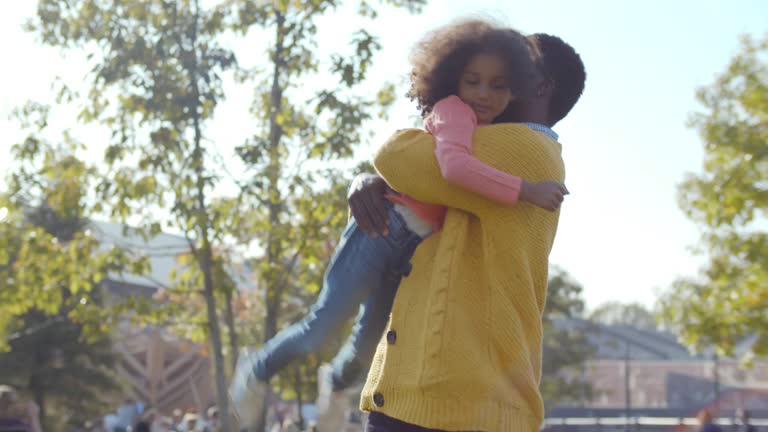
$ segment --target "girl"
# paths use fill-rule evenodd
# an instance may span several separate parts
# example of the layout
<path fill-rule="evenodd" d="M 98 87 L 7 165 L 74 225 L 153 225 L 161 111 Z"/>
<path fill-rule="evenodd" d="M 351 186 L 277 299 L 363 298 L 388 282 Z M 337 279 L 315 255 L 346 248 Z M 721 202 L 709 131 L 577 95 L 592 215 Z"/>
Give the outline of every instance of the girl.
<path fill-rule="evenodd" d="M 346 406 L 343 391 L 366 371 L 386 325 L 400 278 L 408 275 L 410 258 L 418 244 L 427 236 L 441 228 L 446 209 L 442 207 L 417 201 L 401 194 L 393 193 L 388 196 L 388 229 L 384 236 L 367 236 L 351 218 L 325 274 L 324 286 L 316 303 L 303 320 L 283 330 L 256 352 L 241 354 L 230 391 L 243 427 L 252 424 L 259 417 L 269 378 L 296 357 L 316 351 L 341 329 L 346 320 L 360 309 L 351 336 L 328 368 L 321 370 L 318 410 L 322 413 L 318 426 L 321 431 L 338 431 Z M 425 128 L 435 136 L 437 161 L 446 180 L 488 198 L 511 206 L 521 200 L 555 211 L 567 191 L 557 182 L 531 183 L 483 164 L 471 156 L 472 136 L 475 126 L 491 123 L 502 114 L 513 99 L 525 99 L 532 96 L 538 72 L 536 65 L 537 51 L 520 33 L 500 28 L 481 20 L 463 20 L 433 31 L 417 44 L 413 52 L 410 97 L 416 100 L 424 118 Z"/>

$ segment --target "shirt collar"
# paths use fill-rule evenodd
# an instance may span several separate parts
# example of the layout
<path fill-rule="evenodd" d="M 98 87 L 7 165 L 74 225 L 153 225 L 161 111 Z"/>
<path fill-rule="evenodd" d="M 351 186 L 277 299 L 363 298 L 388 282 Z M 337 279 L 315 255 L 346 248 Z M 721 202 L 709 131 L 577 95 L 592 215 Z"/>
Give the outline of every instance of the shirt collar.
<path fill-rule="evenodd" d="M 524 124 L 533 130 L 541 132 L 545 134 L 556 141 L 557 141 L 559 137 L 557 133 L 556 133 L 550 128 L 546 126 L 536 123 L 526 122 L 522 124 Z"/>

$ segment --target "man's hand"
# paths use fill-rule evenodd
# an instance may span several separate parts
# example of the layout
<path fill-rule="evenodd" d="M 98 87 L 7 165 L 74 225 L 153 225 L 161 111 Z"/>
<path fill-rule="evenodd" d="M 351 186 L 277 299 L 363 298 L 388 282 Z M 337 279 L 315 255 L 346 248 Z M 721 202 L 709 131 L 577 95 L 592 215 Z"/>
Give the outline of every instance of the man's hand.
<path fill-rule="evenodd" d="M 520 200 L 527 202 L 549 211 L 556 211 L 560 206 L 564 198 L 569 192 L 563 184 L 555 181 L 546 181 L 535 183 L 524 181 L 522 187 L 520 194 Z"/>
<path fill-rule="evenodd" d="M 388 228 L 389 222 L 385 194 L 390 190 L 386 183 L 381 177 L 371 174 L 359 174 L 353 181 L 348 193 L 348 201 L 352 214 L 361 230 L 375 239 L 379 234 L 385 236 L 389 234 Z"/>

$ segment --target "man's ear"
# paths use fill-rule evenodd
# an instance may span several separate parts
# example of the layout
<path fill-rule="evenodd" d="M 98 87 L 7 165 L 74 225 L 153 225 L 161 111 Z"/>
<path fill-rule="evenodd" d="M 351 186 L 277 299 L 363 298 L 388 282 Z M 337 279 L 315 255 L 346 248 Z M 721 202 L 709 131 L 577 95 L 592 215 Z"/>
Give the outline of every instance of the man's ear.
<path fill-rule="evenodd" d="M 543 79 L 536 85 L 536 97 L 549 97 L 554 89 L 555 84 L 553 80 L 549 79 Z"/>

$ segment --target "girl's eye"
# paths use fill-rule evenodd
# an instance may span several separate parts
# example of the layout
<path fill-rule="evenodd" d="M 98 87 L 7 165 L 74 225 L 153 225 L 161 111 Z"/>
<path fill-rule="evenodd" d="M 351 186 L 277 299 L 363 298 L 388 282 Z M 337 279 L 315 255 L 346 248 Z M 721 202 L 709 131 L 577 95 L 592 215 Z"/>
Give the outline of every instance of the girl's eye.
<path fill-rule="evenodd" d="M 465 84 L 470 85 L 477 85 L 478 83 L 477 81 L 469 80 L 465 80 Z"/>

